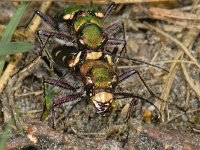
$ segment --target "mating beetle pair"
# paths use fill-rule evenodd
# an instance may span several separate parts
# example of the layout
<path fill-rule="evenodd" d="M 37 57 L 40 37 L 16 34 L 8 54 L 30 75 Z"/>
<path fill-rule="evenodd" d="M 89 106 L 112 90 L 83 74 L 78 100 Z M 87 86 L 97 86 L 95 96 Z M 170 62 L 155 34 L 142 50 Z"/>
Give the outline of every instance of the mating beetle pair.
<path fill-rule="evenodd" d="M 53 101 L 52 108 L 53 126 L 55 122 L 55 114 L 54 107 L 85 96 L 90 98 L 97 109 L 97 113 L 101 113 L 107 111 L 111 107 L 111 103 L 118 98 L 132 98 L 127 117 L 129 118 L 132 107 L 137 99 L 139 99 L 154 104 L 143 98 L 130 93 L 116 93 L 115 89 L 118 84 L 134 74 L 137 74 L 149 92 L 156 97 L 155 95 L 146 84 L 137 70 L 131 70 L 117 76 L 113 66 L 115 58 L 125 58 L 120 55 L 126 51 L 125 32 L 123 22 L 117 22 L 105 28 L 105 20 L 115 7 L 115 3 L 112 3 L 104 14 L 93 6 L 71 7 L 65 10 L 52 18 L 38 11 L 35 13 L 52 28 L 52 31 L 40 30 L 37 33 L 41 46 L 41 55 L 44 50 L 53 62 L 55 68 L 57 66 L 67 68 L 69 68 L 73 74 L 77 76 L 84 84 L 85 92 L 68 95 L 57 99 Z M 64 81 L 51 79 L 45 79 L 44 82 L 62 88 L 76 92 L 76 88 Z M 54 40 L 60 44 L 51 49 L 46 50 L 45 47 L 50 40 Z M 112 52 L 108 50 L 104 47 L 108 47 L 111 45 L 117 46 L 120 45 L 124 45 L 119 55 L 118 50 L 116 47 Z M 123 39 L 113 38 L 121 29 L 123 33 Z M 127 59 L 142 63 L 148 64 L 150 63 L 143 62 L 139 60 L 127 58 Z M 42 37 L 46 37 L 46 42 L 43 42 Z M 156 66 L 151 64 L 150 64 L 151 66 Z"/>

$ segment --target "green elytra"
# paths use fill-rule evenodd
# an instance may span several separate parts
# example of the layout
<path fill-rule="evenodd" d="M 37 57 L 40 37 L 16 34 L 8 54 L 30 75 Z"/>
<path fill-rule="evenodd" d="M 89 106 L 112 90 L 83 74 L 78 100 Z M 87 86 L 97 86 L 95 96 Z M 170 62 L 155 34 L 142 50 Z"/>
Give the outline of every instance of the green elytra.
<path fill-rule="evenodd" d="M 96 63 L 92 69 L 91 72 L 91 76 L 93 76 L 94 82 L 95 89 L 96 88 L 110 88 L 110 87 L 113 77 L 114 72 L 113 71 L 109 65 L 107 64 L 106 66 L 101 64 L 100 62 L 99 64 L 97 60 Z"/>
<path fill-rule="evenodd" d="M 71 7 L 65 10 L 64 9 L 63 19 L 64 17 L 64 16 L 68 15 L 72 16 L 68 19 L 67 18 L 68 21 L 71 20 L 74 31 L 75 31 L 78 38 L 78 41 L 77 41 L 80 47 L 96 50 L 105 43 L 106 43 L 107 35 L 104 33 L 103 32 L 104 24 L 101 17 L 103 17 L 103 13 L 99 11 L 96 7 L 92 6 L 78 6 L 74 7 Z M 101 14 L 100 16 L 98 15 Z"/>

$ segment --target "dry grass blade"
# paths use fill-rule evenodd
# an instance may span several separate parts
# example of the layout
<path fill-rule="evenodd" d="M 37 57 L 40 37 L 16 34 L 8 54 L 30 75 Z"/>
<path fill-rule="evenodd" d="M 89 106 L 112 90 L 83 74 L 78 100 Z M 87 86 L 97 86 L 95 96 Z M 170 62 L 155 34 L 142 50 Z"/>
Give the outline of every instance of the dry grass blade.
<path fill-rule="evenodd" d="M 200 98 L 200 85 L 199 81 L 196 80 L 191 78 L 191 76 L 190 76 L 185 64 L 181 63 L 181 66 L 183 70 L 183 72 L 187 81 L 190 86 L 196 93 Z"/>
<path fill-rule="evenodd" d="M 184 54 L 183 52 L 188 55 L 188 56 L 195 64 L 199 69 L 200 66 L 198 62 L 192 55 L 188 50 L 187 47 L 191 46 L 191 42 L 192 44 L 195 39 L 196 39 L 198 33 L 199 32 L 195 30 L 191 30 L 184 38 L 185 39 L 184 44 L 179 41 L 176 39 L 172 37 L 168 34 L 162 31 L 157 28 L 150 25 L 147 25 L 151 28 L 155 30 L 159 33 L 163 35 L 167 38 L 170 39 L 182 48 L 183 51 L 179 50 L 176 55 L 174 59 L 176 60 L 180 59 L 183 55 Z M 170 72 L 166 80 L 166 82 L 163 89 L 163 94 L 162 92 L 161 98 L 167 101 L 170 91 L 173 82 L 178 68 L 178 62 L 175 61 L 171 66 L 170 68 Z M 160 102 L 157 102 L 158 109 L 159 108 L 160 108 L 162 113 L 164 112 L 165 106 L 167 104 L 163 103 L 162 106 Z M 164 115 L 162 115 L 162 121 L 164 121 Z M 195 87 L 195 92 L 197 91 L 196 88 L 198 88 L 199 87 Z M 193 82 L 192 80 L 188 80 L 188 81 Z M 194 85 L 193 83 L 193 87 L 194 89 Z"/>
<path fill-rule="evenodd" d="M 170 69 L 170 73 L 169 73 L 164 86 L 163 91 L 161 95 L 161 99 L 166 100 L 164 101 L 168 101 L 168 97 L 173 83 L 175 77 L 178 69 L 179 67 L 177 62 L 176 61 L 171 65 Z M 162 115 L 164 112 L 164 111 L 166 103 L 163 103 L 162 106 L 160 102 L 156 102 L 158 103 L 155 105 L 159 106 L 157 107 L 160 108 Z M 178 51 L 175 57 L 174 60 L 178 60 L 183 54 L 180 50 L 179 53 Z M 163 117 L 162 119 L 163 123 L 165 119 Z M 164 117 L 164 115 L 161 116 Z"/>
<path fill-rule="evenodd" d="M 19 7 L 7 26 L 7 27 L 0 41 L 0 46 L 2 42 L 3 43 L 8 43 L 10 42 L 14 32 L 18 24 L 21 19 L 21 18 L 24 13 L 24 12 L 28 5 L 28 3 L 22 3 Z M 6 57 L 0 53 L 0 74 L 1 76 L 5 63 Z M 0 88 L 0 92 L 1 94 L 1 90 Z"/>
<path fill-rule="evenodd" d="M 186 55 L 194 62 L 196 66 L 200 69 L 200 65 L 196 58 L 193 56 L 185 45 L 175 38 L 166 33 L 162 31 L 156 27 L 153 26 L 149 24 L 146 24 L 148 27 L 163 35 L 164 36 L 177 44 Z"/>
<path fill-rule="evenodd" d="M 189 13 L 179 11 L 175 10 L 172 10 L 160 8 L 154 7 L 150 7 L 150 8 L 146 10 L 148 14 L 149 16 L 150 14 L 150 17 L 157 19 L 163 19 L 164 21 L 164 18 L 168 18 L 182 20 L 192 20 L 196 21 L 195 20 L 199 21 L 200 19 L 200 15 Z"/>
<path fill-rule="evenodd" d="M 5 70 L 0 80 L 1 84 L 0 85 L 0 94 L 4 88 L 5 87 L 7 82 L 10 77 L 11 76 L 5 76 L 8 75 L 12 74 L 14 69 L 15 69 L 17 64 L 19 63 L 21 56 L 21 54 L 18 54 L 14 55 L 12 59 L 15 61 L 13 61 L 9 64 L 9 68 Z"/>
<path fill-rule="evenodd" d="M 9 90 L 11 94 L 6 98 L 4 97 L 2 100 L 3 110 L 4 116 L 3 121 L 6 122 L 7 122 L 13 117 L 12 121 L 13 120 L 19 132 L 23 133 L 23 127 L 24 127 L 23 123 L 21 119 L 18 115 L 18 111 L 17 111 L 13 94 L 14 90 L 12 85 L 12 88 L 8 89 Z M 4 88 L 7 84 L 10 77 L 13 73 L 13 72 L 17 67 L 18 64 L 21 59 L 21 54 L 16 54 L 12 57 L 14 61 L 10 61 L 3 74 L 0 79 L 0 93 L 2 92 Z M 21 4 L 17 12 L 17 13 L 14 14 L 19 16 L 15 17 L 14 18 L 9 24 L 11 29 L 10 31 L 6 31 L 8 30 L 8 25 L 5 32 L 6 34 L 7 32 L 7 36 L 4 39 L 5 43 L 6 43 L 10 42 L 7 40 L 11 39 L 13 33 L 18 24 L 19 21 L 24 12 L 27 5 L 25 4 Z M 0 149 L 4 149 L 5 148 L 1 148 L 5 145 L 6 140 L 7 142 L 6 136 L 5 136 L 1 138 Z M 9 84 L 13 84 L 13 80 L 10 80 Z M 11 134 L 10 133 L 10 129 L 8 134 L 7 132 L 7 135 Z M 3 58 L 6 57 L 2 55 L 1 57 Z M 3 59 L 1 59 L 1 61 L 6 61 Z M 10 23 L 15 23 L 15 25 L 14 25 Z M 8 34 L 9 34 L 11 35 L 8 36 Z M 21 47 L 23 45 L 22 43 Z M 2 43 L 2 40 L 1 41 Z M 6 40 L 8 41 L 5 41 Z M 5 142 L 2 142 L 3 141 Z"/>
<path fill-rule="evenodd" d="M 150 7 L 140 6 L 140 7 L 139 11 L 137 6 L 137 9 L 133 8 L 133 12 L 134 12 L 138 15 L 136 16 L 146 17 L 152 19 L 156 19 L 165 21 L 171 24 L 177 25 L 183 27 L 183 28 L 187 28 L 200 29 L 200 15 L 187 12 L 183 12 L 179 10 L 173 10 L 161 8 L 154 7 Z M 136 10 L 138 11 L 135 11 Z"/>
<path fill-rule="evenodd" d="M 38 16 L 34 16 L 36 17 L 32 20 L 31 24 L 28 29 L 30 30 L 28 31 L 35 32 L 37 30 L 41 22 L 41 20 Z M 46 1 L 48 2 L 43 2 L 41 5 L 40 9 L 39 9 L 42 13 L 46 13 L 46 12 L 50 6 L 52 2 L 53 1 Z"/>

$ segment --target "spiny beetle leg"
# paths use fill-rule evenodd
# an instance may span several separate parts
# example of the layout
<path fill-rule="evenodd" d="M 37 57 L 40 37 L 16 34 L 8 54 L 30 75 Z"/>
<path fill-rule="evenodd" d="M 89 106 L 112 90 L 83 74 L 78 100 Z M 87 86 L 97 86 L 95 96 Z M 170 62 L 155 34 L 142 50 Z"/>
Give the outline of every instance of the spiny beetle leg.
<path fill-rule="evenodd" d="M 120 58 L 114 57 L 116 56 L 118 52 L 118 48 L 116 46 L 111 53 L 111 56 L 114 56 L 112 58 L 113 62 L 116 62 L 112 64 L 118 65 L 117 64 L 117 63 L 119 59 Z"/>
<path fill-rule="evenodd" d="M 59 30 L 58 25 L 52 18 L 47 15 L 44 14 L 40 11 L 38 10 L 34 13 L 37 14 L 42 20 L 43 21 L 47 24 L 52 28 L 53 28 L 53 29 L 58 31 Z"/>
<path fill-rule="evenodd" d="M 106 28 L 104 29 L 104 33 L 105 32 L 110 36 L 112 36 L 119 32 L 121 29 L 123 33 L 123 40 L 126 41 L 126 34 L 124 24 L 122 21 L 117 21 L 119 22 L 116 22 L 112 24 Z M 126 45 L 126 42 L 123 43 L 125 48 Z"/>
<path fill-rule="evenodd" d="M 27 69 L 32 67 L 41 57 L 42 56 L 36 56 L 30 63 L 22 66 L 13 74 L 10 76 L 12 77 L 19 73 L 22 73 L 26 71 Z"/>
<path fill-rule="evenodd" d="M 72 112 L 76 107 L 77 106 L 84 100 L 87 100 L 88 99 L 87 95 L 86 97 L 82 97 L 80 101 L 78 101 L 74 104 L 73 105 L 67 113 L 65 121 L 65 125 L 66 124 L 70 116 L 70 115 Z"/>
<path fill-rule="evenodd" d="M 135 74 L 137 74 L 140 79 L 141 80 L 143 84 L 146 88 L 150 94 L 158 99 L 163 100 L 159 97 L 155 95 L 157 94 L 154 94 L 154 93 L 149 87 L 144 80 L 140 74 L 137 70 L 131 70 L 127 72 L 126 72 L 119 76 L 119 83 L 123 81 L 129 77 Z"/>
<path fill-rule="evenodd" d="M 104 32 L 108 34 L 109 36 L 113 36 L 119 32 L 121 30 L 125 31 L 124 30 L 124 25 L 122 21 L 117 21 L 119 22 L 116 22 L 110 25 L 104 29 Z"/>
<path fill-rule="evenodd" d="M 57 23 L 50 17 L 42 13 L 42 12 L 38 10 L 36 11 L 35 11 L 31 18 L 25 26 L 18 26 L 18 28 L 24 27 L 25 29 L 26 31 L 26 29 L 29 25 L 35 16 L 35 15 L 39 16 L 42 20 L 43 21 L 47 24 L 52 28 L 55 30 L 59 31 L 59 29 Z"/>
<path fill-rule="evenodd" d="M 71 90 L 75 92 L 76 90 L 76 88 L 71 85 L 60 79 L 61 80 L 49 79 L 44 79 L 44 83 L 47 83 L 61 88 Z"/>
<path fill-rule="evenodd" d="M 111 13 L 116 7 L 115 2 L 112 2 L 109 6 L 104 15 L 104 19 L 103 17 L 102 21 L 106 21 L 105 20 Z"/>
<path fill-rule="evenodd" d="M 60 40 L 62 40 L 66 42 L 69 42 L 73 44 L 74 40 L 74 38 L 73 37 L 62 32 L 48 31 L 42 30 L 38 30 L 37 33 L 38 38 L 42 46 L 43 44 L 43 42 L 41 36 L 44 36 L 50 38 L 48 39 L 52 38 L 56 38 Z"/>
<path fill-rule="evenodd" d="M 54 100 L 52 104 L 52 109 L 51 107 L 52 111 L 51 112 L 52 114 L 53 128 L 55 128 L 55 122 L 56 124 L 55 119 L 55 113 L 54 109 L 55 107 L 63 104 L 66 103 L 76 100 L 79 98 L 81 98 L 82 94 L 74 94 L 66 96 L 65 96 L 58 99 Z"/>
<path fill-rule="evenodd" d="M 46 63 L 49 68 L 53 70 L 53 71 L 57 76 L 61 78 L 62 77 L 64 76 L 63 72 L 55 67 L 56 66 L 52 65 L 49 59 L 51 59 L 51 57 L 47 56 L 49 57 L 45 56 L 42 56 L 41 59 Z"/>
<path fill-rule="evenodd" d="M 127 134 L 125 140 L 123 140 L 122 145 L 122 147 L 125 147 L 126 143 L 128 143 L 129 132 L 130 126 L 128 122 L 130 119 L 131 113 L 134 106 L 136 105 L 137 99 L 142 100 L 143 103 L 147 102 L 148 103 L 155 107 L 158 111 L 159 112 L 160 112 L 159 110 L 153 103 L 146 99 L 136 95 L 134 95 L 131 93 L 114 93 L 115 100 L 116 99 L 131 98 L 132 98 L 131 102 L 130 103 L 130 107 L 129 105 L 128 111 L 127 113 L 125 122 L 127 123 Z"/>
<path fill-rule="evenodd" d="M 133 98 L 130 103 L 130 106 L 129 106 L 125 121 L 126 124 L 127 122 L 127 129 L 126 133 L 127 131 L 126 137 L 122 142 L 122 147 L 123 149 L 128 142 L 129 134 L 130 127 L 129 122 L 131 115 L 132 110 L 135 105 L 136 105 L 137 99 L 135 98 Z"/>
<path fill-rule="evenodd" d="M 119 79 L 118 83 L 121 83 L 122 82 L 129 77 L 135 74 L 136 74 L 136 70 L 130 70 L 126 72 L 118 76 L 120 77 L 118 77 Z"/>
<path fill-rule="evenodd" d="M 126 118 L 126 122 L 127 121 L 130 119 L 130 115 L 134 106 L 136 105 L 137 99 L 135 98 L 134 97 L 131 101 L 130 106 L 129 106 Z"/>
<path fill-rule="evenodd" d="M 113 38 L 108 38 L 108 40 L 106 44 L 106 45 L 110 46 L 108 45 L 117 45 L 115 46 L 119 45 L 123 45 L 121 44 L 125 45 L 126 43 L 126 41 L 124 40 Z"/>
<path fill-rule="evenodd" d="M 127 51 L 126 46 L 126 34 L 124 24 L 122 21 L 117 21 L 119 22 L 116 22 L 109 26 L 105 29 L 103 30 L 110 36 L 112 36 L 119 32 L 121 29 L 123 33 L 123 41 L 125 41 L 120 44 L 123 44 L 123 47 L 121 51 L 120 50 L 120 55 L 121 57 L 123 53 L 124 56 Z"/>

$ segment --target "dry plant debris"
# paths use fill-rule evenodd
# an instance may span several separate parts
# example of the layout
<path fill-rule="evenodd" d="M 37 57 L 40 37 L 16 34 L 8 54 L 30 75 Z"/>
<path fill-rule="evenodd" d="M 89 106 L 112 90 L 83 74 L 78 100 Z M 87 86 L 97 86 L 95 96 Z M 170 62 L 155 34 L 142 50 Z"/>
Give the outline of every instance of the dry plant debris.
<path fill-rule="evenodd" d="M 2 136 L 4 130 L 2 126 L 12 118 L 13 122 L 9 139 L 6 145 L 6 149 L 34 148 L 37 149 L 81 149 L 104 149 L 108 148 L 113 149 L 121 147 L 126 137 L 127 129 L 129 132 L 129 139 L 125 146 L 128 149 L 166 149 L 195 150 L 200 149 L 200 53 L 200 39 L 199 35 L 200 23 L 200 13 L 199 1 L 192 2 L 188 0 L 181 3 L 175 0 L 130 0 L 120 1 L 114 0 L 117 4 L 121 3 L 117 8 L 117 14 L 110 16 L 110 21 L 124 20 L 127 31 L 127 43 L 128 54 L 132 57 L 139 58 L 169 68 L 168 74 L 151 67 L 139 65 L 135 65 L 129 61 L 120 61 L 119 67 L 121 72 L 131 68 L 139 70 L 147 83 L 164 101 L 160 101 L 149 97 L 148 93 L 138 80 L 134 77 L 129 79 L 118 88 L 119 91 L 127 91 L 136 93 L 150 99 L 160 110 L 162 123 L 155 119 L 150 119 L 157 112 L 152 112 L 152 106 L 148 105 L 143 108 L 144 115 L 139 109 L 140 103 L 136 105 L 135 111 L 129 122 L 128 128 L 124 122 L 124 116 L 128 107 L 127 100 L 116 101 L 114 110 L 103 117 L 96 114 L 93 105 L 82 103 L 74 108 L 70 117 L 66 125 L 63 125 L 66 114 L 71 107 L 65 106 L 56 109 L 59 124 L 57 130 L 51 129 L 52 121 L 50 118 L 42 122 L 39 121 L 41 116 L 44 100 L 42 88 L 42 77 L 48 76 L 50 72 L 40 60 L 30 69 L 11 78 L 10 77 L 17 69 L 20 61 L 24 64 L 29 63 L 35 56 L 35 52 L 29 52 L 26 56 L 19 54 L 13 56 L 8 59 L 8 65 L 1 78 L 0 93 L 1 104 L 0 107 L 2 111 L 0 119 L 1 128 L 0 133 Z M 30 6 L 29 10 L 30 14 L 38 9 L 52 16 L 58 9 L 63 10 L 69 3 L 47 1 L 49 2 L 37 3 L 33 2 Z M 17 31 L 14 37 L 20 41 L 22 37 L 29 37 L 34 35 L 38 28 L 43 27 L 39 18 L 35 17 L 25 33 Z M 98 1 L 93 0 L 94 4 L 99 4 L 103 7 L 108 4 L 108 1 Z M 89 4 L 85 1 L 73 1 L 74 4 Z M 10 7 L 16 8 L 16 3 L 9 2 Z M 0 31 L 4 30 L 2 25 Z"/>

